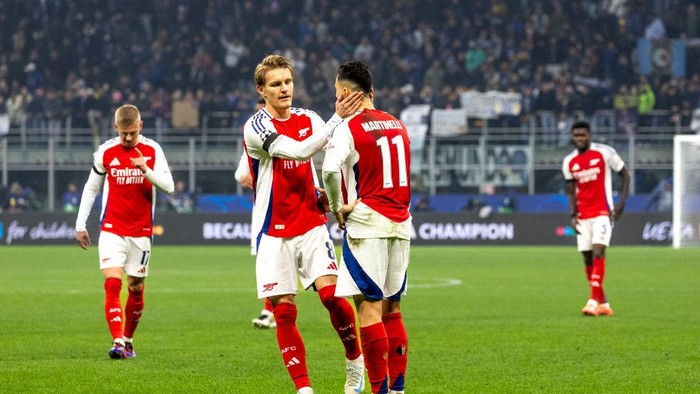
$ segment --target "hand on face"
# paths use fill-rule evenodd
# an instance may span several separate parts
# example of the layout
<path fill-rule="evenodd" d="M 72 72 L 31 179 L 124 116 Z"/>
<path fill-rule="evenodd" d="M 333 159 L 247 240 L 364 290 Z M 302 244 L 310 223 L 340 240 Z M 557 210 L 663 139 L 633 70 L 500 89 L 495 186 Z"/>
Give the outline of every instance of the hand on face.
<path fill-rule="evenodd" d="M 340 96 L 336 98 L 335 109 L 336 113 L 343 118 L 345 118 L 353 114 L 358 111 L 362 103 L 364 95 L 362 91 L 355 91 L 344 97 Z"/>

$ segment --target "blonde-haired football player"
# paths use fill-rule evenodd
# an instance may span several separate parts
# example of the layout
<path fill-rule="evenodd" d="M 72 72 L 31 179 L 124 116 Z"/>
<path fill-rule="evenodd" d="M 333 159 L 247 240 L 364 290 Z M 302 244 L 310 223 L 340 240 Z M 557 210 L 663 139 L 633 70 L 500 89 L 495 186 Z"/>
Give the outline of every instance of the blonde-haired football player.
<path fill-rule="evenodd" d="M 124 105 L 115 110 L 114 125 L 118 136 L 103 143 L 94 154 L 93 166 L 83 191 L 76 222 L 76 239 L 80 247 L 87 250 L 91 243 L 86 223 L 96 197 L 104 183 L 98 247 L 100 266 L 104 279 L 105 298 L 104 311 L 113 342 L 108 354 L 112 358 L 118 359 L 136 356 L 133 346 L 132 338 L 140 320 L 144 306 L 144 282 L 148 272 L 151 254 L 154 209 L 156 201 L 156 188 L 168 194 L 174 191 L 174 183 L 163 150 L 157 142 L 142 135 L 143 122 L 138 108 L 132 105 Z M 123 311 L 120 298 L 123 274 L 126 274 L 129 294 Z"/>

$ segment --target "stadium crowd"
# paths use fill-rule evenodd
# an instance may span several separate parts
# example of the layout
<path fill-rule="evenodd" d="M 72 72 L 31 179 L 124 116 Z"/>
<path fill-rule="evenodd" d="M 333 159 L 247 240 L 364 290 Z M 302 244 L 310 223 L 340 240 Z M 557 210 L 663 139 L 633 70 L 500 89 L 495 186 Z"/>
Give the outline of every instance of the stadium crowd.
<path fill-rule="evenodd" d="M 459 93 L 471 90 L 520 92 L 523 96 L 522 116 L 502 119 L 503 126 L 516 126 L 539 111 L 549 111 L 562 118 L 578 111 L 589 114 L 601 109 L 667 110 L 656 126 L 689 125 L 693 108 L 700 107 L 700 60 L 695 52 L 688 55 L 685 79 L 658 73 L 646 78 L 639 75 L 636 58 L 636 42 L 639 37 L 700 39 L 700 15 L 695 0 L 636 1 L 632 0 L 578 1 L 548 0 L 392 0 L 362 4 L 347 0 L 242 0 L 234 1 L 212 0 L 99 0 L 24 1 L 0 0 L 0 112 L 14 124 L 26 118 L 29 126 L 57 133 L 69 115 L 74 127 L 93 127 L 127 101 L 158 117 L 167 117 L 175 104 L 182 101 L 198 106 L 199 116 L 214 112 L 231 113 L 214 126 L 228 127 L 233 119 L 245 118 L 257 98 L 252 81 L 253 66 L 266 54 L 280 53 L 292 58 L 297 71 L 295 103 L 326 116 L 333 111 L 333 80 L 339 63 L 354 58 L 370 64 L 378 82 L 377 106 L 395 114 L 411 103 L 429 103 L 438 108 L 460 107 Z"/>
<path fill-rule="evenodd" d="M 379 90 L 376 95 L 376 107 L 398 115 L 409 104 L 431 103 L 435 108 L 459 108 L 461 92 L 495 90 L 522 93 L 522 115 L 491 120 L 493 126 L 516 127 L 534 122 L 546 132 L 569 134 L 567 129 L 580 112 L 589 115 L 604 109 L 638 116 L 639 125 L 688 129 L 694 109 L 700 107 L 700 14 L 696 0 L 575 0 L 389 0 L 362 4 L 347 0 L 151 0 L 32 0 L 24 1 L 0 0 L 0 135 L 20 132 L 19 124 L 26 124 L 30 139 L 63 134 L 66 127 L 91 129 L 96 143 L 112 133 L 111 115 L 122 103 L 135 103 L 151 119 L 160 119 L 166 131 L 177 107 L 195 108 L 199 120 L 213 113 L 207 127 L 231 127 L 237 135 L 258 98 L 252 78 L 254 65 L 266 54 L 280 53 L 293 59 L 296 72 L 295 106 L 315 109 L 325 119 L 333 112 L 335 72 L 342 61 L 355 58 L 371 65 Z M 680 39 L 687 43 L 685 78 L 672 78 L 668 67 L 645 77 L 639 73 L 638 38 Z M 650 176 L 650 186 L 636 189 L 645 192 L 651 190 L 659 179 Z M 552 192 L 561 189 L 561 180 L 553 178 Z"/>

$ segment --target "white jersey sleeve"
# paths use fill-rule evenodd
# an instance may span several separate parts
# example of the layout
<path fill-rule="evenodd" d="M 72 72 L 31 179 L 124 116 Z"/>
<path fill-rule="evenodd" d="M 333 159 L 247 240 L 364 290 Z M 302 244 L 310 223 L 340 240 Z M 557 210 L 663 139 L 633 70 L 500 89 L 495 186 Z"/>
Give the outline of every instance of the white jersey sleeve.
<path fill-rule="evenodd" d="M 578 151 L 574 150 L 568 154 L 564 159 L 562 165 L 562 170 L 564 178 L 567 182 L 574 179 L 572 172 L 570 171 L 569 164 L 573 158 L 577 155 Z"/>
<path fill-rule="evenodd" d="M 156 157 L 154 169 L 148 168 L 144 176 L 155 187 L 168 194 L 172 194 L 174 190 L 174 181 L 162 147 L 154 141 L 150 139 L 149 143 L 154 147 Z"/>
<path fill-rule="evenodd" d="M 354 148 L 353 140 L 347 122 L 342 122 L 334 131 L 326 148 L 325 155 L 322 167 L 324 186 L 328 195 L 331 211 L 335 212 L 339 211 L 344 202 L 343 200 L 341 184 L 341 174 L 344 170 L 344 165 Z"/>
<path fill-rule="evenodd" d="M 323 172 L 340 172 L 343 164 L 346 160 L 354 148 L 353 140 L 347 122 L 344 122 L 336 128 L 327 147 L 323 163 Z"/>
<path fill-rule="evenodd" d="M 75 227 L 76 231 L 85 231 L 88 218 L 94 204 L 96 197 L 99 193 L 105 178 L 104 174 L 99 174 L 96 169 L 90 171 L 89 177 L 84 187 L 79 206 Z"/>
<path fill-rule="evenodd" d="M 87 180 L 84 186 L 79 206 L 76 222 L 76 231 L 82 231 L 86 230 L 86 224 L 95 201 L 95 199 L 100 192 L 105 179 L 106 171 L 103 161 L 103 157 L 106 147 L 119 143 L 118 139 L 114 138 L 103 143 L 93 154 L 93 167 Z"/>
<path fill-rule="evenodd" d="M 608 151 L 608 155 L 607 159 L 609 167 L 616 173 L 620 171 L 625 167 L 625 163 L 621 157 L 612 146 L 604 145 Z"/>
<path fill-rule="evenodd" d="M 320 127 L 316 128 L 318 115 L 312 112 L 306 113 L 313 119 L 314 131 L 309 138 L 299 141 L 277 133 L 272 121 L 272 117 L 263 109 L 254 115 L 244 126 L 244 136 L 250 157 L 258 159 L 265 156 L 278 157 L 287 159 L 304 161 L 310 158 L 325 146 L 332 131 L 343 120 L 337 113 L 326 123 L 319 122 Z"/>
<path fill-rule="evenodd" d="M 236 181 L 240 183 L 242 178 L 247 175 L 250 175 L 250 169 L 248 163 L 248 156 L 246 152 L 245 147 L 241 154 L 237 168 L 234 175 Z"/>

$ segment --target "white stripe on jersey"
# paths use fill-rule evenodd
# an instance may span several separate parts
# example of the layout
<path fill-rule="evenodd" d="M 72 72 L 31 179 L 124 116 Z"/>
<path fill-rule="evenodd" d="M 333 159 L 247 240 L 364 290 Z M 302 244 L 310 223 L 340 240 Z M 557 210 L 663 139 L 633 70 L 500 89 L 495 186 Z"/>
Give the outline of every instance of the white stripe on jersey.
<path fill-rule="evenodd" d="M 266 110 L 262 109 L 254 114 L 251 118 L 251 125 L 254 131 L 258 134 L 264 133 L 266 129 L 265 126 L 265 121 L 273 118 Z"/>

